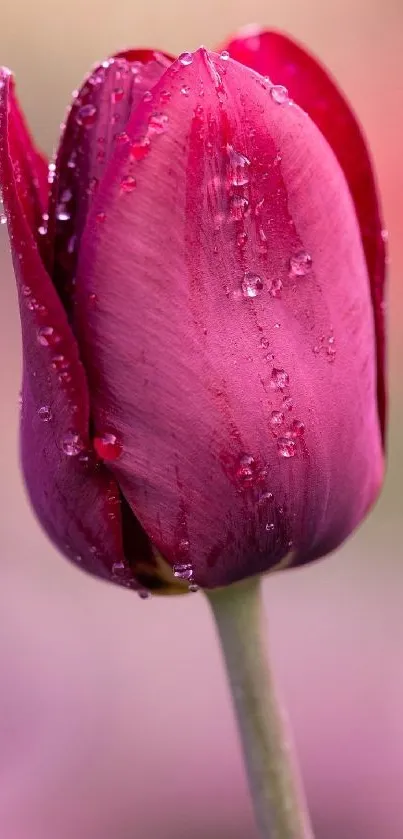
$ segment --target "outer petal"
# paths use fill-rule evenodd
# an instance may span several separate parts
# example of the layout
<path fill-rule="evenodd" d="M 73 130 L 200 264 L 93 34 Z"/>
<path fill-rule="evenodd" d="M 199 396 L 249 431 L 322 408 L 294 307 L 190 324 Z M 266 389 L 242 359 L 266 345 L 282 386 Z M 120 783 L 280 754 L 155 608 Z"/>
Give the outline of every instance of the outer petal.
<path fill-rule="evenodd" d="M 123 493 L 153 542 L 180 574 L 208 587 L 220 585 L 277 566 L 292 551 L 291 561 L 301 563 L 334 549 L 358 524 L 376 495 L 383 467 L 376 400 L 375 342 L 367 272 L 355 211 L 341 169 L 321 133 L 298 107 L 277 104 L 263 79 L 235 62 L 223 61 L 199 49 L 191 62 L 176 61 L 153 91 L 153 102 L 141 105 L 127 129 L 129 140 L 116 152 L 90 212 L 82 242 L 76 292 L 77 329 L 90 383 L 92 413 L 97 433 L 113 427 L 124 451 L 112 466 Z M 151 142 L 150 154 L 139 162 L 132 151 L 147 135 Z M 129 174 L 136 178 L 136 188 L 129 192 L 121 188 Z M 163 106 L 155 107 L 162 89 L 169 93 Z M 106 213 L 102 233 L 96 223 L 98 212 Z"/>
<path fill-rule="evenodd" d="M 23 470 L 32 502 L 41 524 L 59 548 L 68 556 L 95 574 L 105 577 L 113 577 L 113 566 L 124 562 L 122 554 L 119 491 L 113 478 L 95 459 L 88 449 L 89 406 L 86 379 L 75 342 L 59 299 L 42 264 L 30 225 L 32 221 L 32 194 L 29 184 L 17 175 L 24 170 L 23 145 L 18 141 L 20 121 L 16 115 L 15 102 L 10 74 L 3 73 L 0 78 L 0 179 L 8 222 L 20 304 L 23 350 L 23 372 L 21 434 Z M 127 567 L 125 583 L 133 577 Z"/>
<path fill-rule="evenodd" d="M 35 148 L 12 88 L 10 89 L 8 106 L 10 114 L 9 122 L 10 140 L 16 150 L 16 166 L 14 172 L 14 177 L 18 184 L 25 216 L 35 238 L 47 205 L 48 187 L 47 177 L 48 173 L 47 162 L 40 152 Z M 6 68 L 0 69 L 0 81 L 5 84 L 10 73 Z"/>
<path fill-rule="evenodd" d="M 151 96 L 150 91 L 171 61 L 159 53 L 143 50 L 123 53 L 102 63 L 94 69 L 76 95 L 68 115 L 54 166 L 54 179 L 50 203 L 48 237 L 48 264 L 56 286 L 71 320 L 74 319 L 71 305 L 75 279 L 75 271 L 80 242 L 88 211 L 116 144 L 122 141 L 128 119 L 145 94 Z M 101 214 L 97 222 L 102 226 L 103 218 Z"/>
<path fill-rule="evenodd" d="M 247 27 L 230 41 L 226 48 L 234 59 L 271 78 L 273 82 L 286 86 L 291 96 L 309 115 L 320 129 L 332 148 L 342 168 L 352 194 L 361 232 L 371 286 L 377 344 L 377 384 L 379 411 L 383 437 L 385 433 L 385 410 L 386 406 L 385 367 L 385 249 L 377 188 L 375 181 L 372 162 L 361 128 L 349 104 L 325 68 L 301 46 L 280 33 L 262 30 L 257 27 Z"/>

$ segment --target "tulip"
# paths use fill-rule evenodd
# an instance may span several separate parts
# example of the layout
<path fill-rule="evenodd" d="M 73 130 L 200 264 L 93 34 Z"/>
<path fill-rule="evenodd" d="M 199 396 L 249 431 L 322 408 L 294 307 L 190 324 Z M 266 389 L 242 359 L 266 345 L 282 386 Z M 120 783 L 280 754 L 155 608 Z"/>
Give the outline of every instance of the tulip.
<path fill-rule="evenodd" d="M 220 593 L 223 587 L 280 568 L 305 564 L 335 550 L 361 522 L 378 495 L 384 471 L 385 394 L 384 377 L 384 285 L 385 245 L 372 166 L 361 129 L 339 89 L 319 63 L 284 35 L 249 28 L 231 41 L 219 56 L 203 48 L 175 59 L 147 49 L 124 52 L 96 67 L 73 98 L 54 161 L 49 166 L 33 145 L 15 97 L 11 74 L 2 72 L 0 97 L 0 174 L 17 281 L 23 340 L 21 448 L 25 480 L 39 521 L 60 550 L 87 571 L 148 595 L 149 591 L 178 592 L 203 588 L 209 593 L 225 650 L 259 822 L 265 835 L 274 827 L 267 810 L 275 810 L 275 836 L 286 839 L 311 835 L 296 794 L 287 802 L 286 759 L 280 736 L 266 737 L 242 692 L 257 695 L 258 619 L 234 621 Z M 254 658 L 233 678 L 239 659 L 246 660 L 247 633 L 254 634 Z M 251 586 L 242 587 L 237 609 L 244 617 Z M 274 707 L 266 678 L 265 709 Z M 259 778 L 269 776 L 267 801 Z"/>
<path fill-rule="evenodd" d="M 131 51 L 109 60 L 92 71 L 73 101 L 50 172 L 28 135 L 7 71 L 1 75 L 1 174 L 20 301 L 24 360 L 21 437 L 23 470 L 32 503 L 42 525 L 60 550 L 91 572 L 141 590 L 220 586 L 278 567 L 303 564 L 335 549 L 357 527 L 377 496 L 383 475 L 384 383 L 384 243 L 371 164 L 359 126 L 335 84 L 313 58 L 283 35 L 250 31 L 230 43 L 220 57 L 202 49 L 173 61 L 159 52 Z"/>

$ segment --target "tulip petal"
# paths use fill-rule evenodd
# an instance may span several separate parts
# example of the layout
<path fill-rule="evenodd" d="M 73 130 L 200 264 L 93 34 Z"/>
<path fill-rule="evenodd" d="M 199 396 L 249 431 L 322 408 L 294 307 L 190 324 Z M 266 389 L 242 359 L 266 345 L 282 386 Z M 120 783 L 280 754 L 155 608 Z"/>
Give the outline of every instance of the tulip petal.
<path fill-rule="evenodd" d="M 360 521 L 378 492 L 383 466 L 376 398 L 375 344 L 368 276 L 354 207 L 341 169 L 324 138 L 306 114 L 287 101 L 280 105 L 263 78 L 235 62 L 222 60 L 202 50 L 173 64 L 153 90 L 153 102 L 141 104 L 127 127 L 128 139 L 115 153 L 92 206 L 82 240 L 75 296 L 77 334 L 89 381 L 95 433 L 112 428 L 122 447 L 121 456 L 109 465 L 138 520 L 177 575 L 210 588 L 287 563 L 300 564 L 336 548 Z M 148 137 L 150 153 L 139 161 L 132 151 Z M 128 176 L 136 179 L 136 187 L 128 192 L 124 187 Z M 96 221 L 98 212 L 106 214 L 102 231 Z M 164 89 L 166 104 L 156 106 Z"/>
<path fill-rule="evenodd" d="M 111 578 L 115 562 L 123 564 L 119 491 L 113 478 L 94 457 L 88 442 L 89 410 L 87 383 L 76 345 L 60 301 L 40 258 L 31 224 L 33 216 L 32 194 L 23 178 L 17 177 L 25 165 L 22 156 L 25 147 L 20 143 L 19 118 L 16 113 L 11 75 L 4 72 L 0 76 L 0 179 L 7 216 L 19 297 L 23 347 L 23 375 L 21 429 L 21 450 L 24 473 L 32 503 L 42 525 L 56 545 L 70 558 L 98 576 Z M 133 576 L 126 562 L 126 584 Z"/>
<path fill-rule="evenodd" d="M 9 103 L 9 130 L 12 134 L 11 142 L 16 150 L 16 157 L 19 165 L 15 168 L 14 175 L 18 183 L 25 216 L 35 238 L 38 234 L 38 229 L 42 221 L 42 216 L 46 209 L 47 204 L 48 186 L 47 178 L 48 174 L 47 162 L 40 152 L 35 148 L 13 90 L 10 88 Z M 6 81 L 10 74 L 6 68 L 0 68 L 0 79 L 3 85 Z"/>
<path fill-rule="evenodd" d="M 128 52 L 107 60 L 95 68 L 77 93 L 68 115 L 55 162 L 55 174 L 50 202 L 48 235 L 49 269 L 70 318 L 73 322 L 71 307 L 77 258 L 81 237 L 88 211 L 116 144 L 121 142 L 130 115 L 144 96 L 149 92 L 169 64 L 169 59 L 159 53 L 144 50 Z M 102 213 L 97 222 L 102 225 L 103 219 Z"/>
<path fill-rule="evenodd" d="M 354 201 L 361 232 L 370 281 L 377 342 L 377 383 L 379 412 L 383 436 L 385 432 L 386 399 L 385 368 L 385 245 L 378 193 L 370 154 L 360 125 L 348 102 L 325 68 L 301 46 L 282 34 L 261 29 L 257 27 L 247 27 L 232 39 L 225 47 L 233 58 L 265 76 L 269 76 L 274 83 L 286 86 L 292 98 L 309 114 L 331 146 L 345 175 Z"/>

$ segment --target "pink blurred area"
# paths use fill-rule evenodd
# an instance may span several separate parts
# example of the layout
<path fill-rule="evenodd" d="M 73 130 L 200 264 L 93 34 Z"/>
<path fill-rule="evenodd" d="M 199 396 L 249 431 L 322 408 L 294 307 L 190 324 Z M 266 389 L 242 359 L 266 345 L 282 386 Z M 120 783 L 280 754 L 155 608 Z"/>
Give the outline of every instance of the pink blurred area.
<path fill-rule="evenodd" d="M 377 165 L 391 244 L 391 387 L 392 397 L 389 476 L 383 497 L 369 520 L 341 552 L 307 569 L 278 575 L 265 583 L 268 633 L 279 681 L 291 717 L 317 839 L 403 839 L 403 556 L 401 531 L 403 448 L 402 440 L 403 388 L 401 372 L 403 297 L 403 169 L 401 161 L 403 110 L 403 7 L 400 0 L 281 1 L 221 0 L 219 7 L 211 0 L 198 6 L 157 0 L 144 6 L 129 0 L 69 2 L 15 0 L 7 9 L 0 33 L 0 61 L 15 68 L 20 94 L 38 140 L 50 151 L 71 91 L 94 60 L 130 43 L 149 44 L 177 51 L 222 40 L 230 31 L 252 19 L 289 31 L 324 59 L 352 99 L 369 136 Z M 210 614 L 201 594 L 142 602 L 133 595 L 88 578 L 58 556 L 42 534 L 27 503 L 18 467 L 17 436 L 20 359 L 19 320 L 5 228 L 0 227 L 0 348 L 2 395 L 0 430 L 2 477 L 0 488 L 0 839 L 252 839 L 256 837 L 230 702 Z"/>

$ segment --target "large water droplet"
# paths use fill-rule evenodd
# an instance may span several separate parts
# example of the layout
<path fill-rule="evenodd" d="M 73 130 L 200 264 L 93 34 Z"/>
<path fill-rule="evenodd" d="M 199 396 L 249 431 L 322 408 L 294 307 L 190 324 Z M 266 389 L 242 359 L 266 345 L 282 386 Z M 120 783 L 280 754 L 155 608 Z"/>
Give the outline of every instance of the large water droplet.
<path fill-rule="evenodd" d="M 81 437 L 79 433 L 73 430 L 67 432 L 62 441 L 62 448 L 64 452 L 67 456 L 77 456 L 82 452 L 84 448 L 84 444 Z"/>
<path fill-rule="evenodd" d="M 104 432 L 103 434 L 95 437 L 93 441 L 93 445 L 98 457 L 106 461 L 115 461 L 122 455 L 123 448 L 116 435 L 111 432 Z"/>
<path fill-rule="evenodd" d="M 284 104 L 289 102 L 288 90 L 285 86 L 281 85 L 273 85 L 270 90 L 270 94 L 273 100 L 277 104 Z"/>
<path fill-rule="evenodd" d="M 247 298 L 255 298 L 258 294 L 263 288 L 263 281 L 261 277 L 257 274 L 250 271 L 246 271 L 243 279 L 241 284 L 243 296 Z"/>
<path fill-rule="evenodd" d="M 54 328 L 50 326 L 43 326 L 38 329 L 37 335 L 37 339 L 39 343 L 43 346 L 53 346 L 58 343 L 60 339 L 59 335 L 55 332 Z"/>
<path fill-rule="evenodd" d="M 188 52 L 183 52 L 179 57 L 179 61 L 182 65 L 186 66 L 191 64 L 193 60 L 193 56 L 192 53 Z"/>
<path fill-rule="evenodd" d="M 49 406 L 43 406 L 38 409 L 38 416 L 41 421 L 45 422 L 49 422 L 52 418 L 52 414 L 51 410 Z"/>
<path fill-rule="evenodd" d="M 247 185 L 249 181 L 249 173 L 250 161 L 246 156 L 238 152 L 230 145 L 228 145 L 227 150 L 229 158 L 229 176 L 230 184 L 233 186 L 239 187 Z"/>
<path fill-rule="evenodd" d="M 281 457 L 288 458 L 294 457 L 297 453 L 297 449 L 295 441 L 290 438 L 286 437 L 282 437 L 277 440 L 277 446 L 278 452 Z"/>
<path fill-rule="evenodd" d="M 307 275 L 310 271 L 312 267 L 312 258 L 308 252 L 304 251 L 300 251 L 290 258 L 290 273 L 292 277 L 301 277 Z"/>
<path fill-rule="evenodd" d="M 229 52 L 227 50 L 223 50 L 222 52 L 221 50 L 220 57 L 221 59 L 227 61 L 225 60 L 229 60 L 230 56 Z"/>
<path fill-rule="evenodd" d="M 277 368 L 273 368 L 271 376 L 271 385 L 273 389 L 278 390 L 284 390 L 289 384 L 289 377 L 287 373 L 282 369 Z"/>
<path fill-rule="evenodd" d="M 97 110 L 96 106 L 89 102 L 88 104 L 81 106 L 78 111 L 76 117 L 76 122 L 80 125 L 87 127 L 91 126 L 95 123 L 97 116 Z"/>

